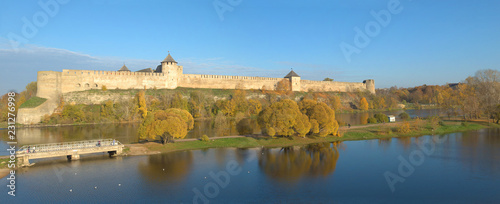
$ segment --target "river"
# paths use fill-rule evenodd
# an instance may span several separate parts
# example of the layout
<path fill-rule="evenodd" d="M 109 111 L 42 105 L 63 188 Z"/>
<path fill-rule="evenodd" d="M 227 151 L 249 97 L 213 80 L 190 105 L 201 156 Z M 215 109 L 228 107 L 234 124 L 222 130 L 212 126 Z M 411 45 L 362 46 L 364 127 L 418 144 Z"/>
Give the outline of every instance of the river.
<path fill-rule="evenodd" d="M 299 147 L 238 149 L 234 148 L 185 151 L 157 155 L 110 158 L 103 154 L 82 156 L 81 160 L 69 162 L 63 159 L 36 160 L 34 166 L 17 171 L 17 197 L 7 196 L 7 179 L 0 180 L 2 203 L 52 203 L 56 202 L 79 203 L 187 203 L 209 201 L 213 203 L 240 203 L 244 202 L 259 203 L 354 203 L 364 202 L 377 203 L 500 203 L 500 129 L 482 129 L 482 130 L 442 135 L 415 137 L 316 144 Z"/>

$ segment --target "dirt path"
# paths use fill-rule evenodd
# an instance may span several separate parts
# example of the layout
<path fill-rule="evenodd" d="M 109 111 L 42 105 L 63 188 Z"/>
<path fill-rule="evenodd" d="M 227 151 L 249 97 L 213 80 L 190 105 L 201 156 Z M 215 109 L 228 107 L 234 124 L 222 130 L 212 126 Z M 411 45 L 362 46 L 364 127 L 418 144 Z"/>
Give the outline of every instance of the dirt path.
<path fill-rule="evenodd" d="M 227 138 L 236 138 L 249 137 L 251 136 L 238 135 L 234 135 L 236 136 L 226 136 L 214 137 L 210 137 L 211 140 Z M 196 141 L 200 139 L 195 138 L 190 138 L 188 139 L 176 139 L 175 142 L 179 142 Z"/>
<path fill-rule="evenodd" d="M 390 126 L 392 127 L 397 125 L 398 124 L 403 123 L 401 122 L 393 122 L 391 123 L 383 123 L 371 124 L 361 125 L 351 126 L 350 128 L 347 126 L 343 126 L 338 129 L 342 130 L 356 129 L 363 128 L 377 126 Z"/>

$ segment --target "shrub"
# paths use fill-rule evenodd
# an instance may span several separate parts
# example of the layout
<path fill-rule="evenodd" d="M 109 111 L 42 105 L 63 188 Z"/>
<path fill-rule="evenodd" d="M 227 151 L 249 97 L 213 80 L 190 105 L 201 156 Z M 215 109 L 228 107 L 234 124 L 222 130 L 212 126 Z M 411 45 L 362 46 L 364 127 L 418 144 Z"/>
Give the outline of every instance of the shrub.
<path fill-rule="evenodd" d="M 439 123 L 440 126 L 445 126 L 444 121 L 440 120 Z"/>
<path fill-rule="evenodd" d="M 464 122 L 462 122 L 461 125 L 465 127 L 469 126 L 468 125 L 468 123 Z"/>
<path fill-rule="evenodd" d="M 106 85 L 104 85 L 101 87 L 102 91 L 107 91 L 108 90 Z"/>
<path fill-rule="evenodd" d="M 372 117 L 371 117 L 367 119 L 367 122 L 372 124 L 377 123 L 377 119 Z"/>
<path fill-rule="evenodd" d="M 432 116 L 429 121 L 430 125 L 433 130 L 437 129 L 440 124 L 439 121 L 440 123 L 440 117 L 436 115 L 434 116 Z"/>
<path fill-rule="evenodd" d="M 410 123 L 408 122 L 405 122 L 401 123 L 399 126 L 398 124 L 397 132 L 403 134 L 409 133 L 411 131 L 410 127 Z"/>
<path fill-rule="evenodd" d="M 388 122 L 388 118 L 387 115 L 380 113 L 375 114 L 374 116 L 377 120 L 377 121 L 381 123 Z"/>
<path fill-rule="evenodd" d="M 206 142 L 210 141 L 210 139 L 207 135 L 203 135 L 201 138 L 201 141 Z"/>
<path fill-rule="evenodd" d="M 402 113 L 400 113 L 399 116 L 402 120 L 406 120 L 410 119 L 410 115 L 408 113 L 404 112 Z"/>

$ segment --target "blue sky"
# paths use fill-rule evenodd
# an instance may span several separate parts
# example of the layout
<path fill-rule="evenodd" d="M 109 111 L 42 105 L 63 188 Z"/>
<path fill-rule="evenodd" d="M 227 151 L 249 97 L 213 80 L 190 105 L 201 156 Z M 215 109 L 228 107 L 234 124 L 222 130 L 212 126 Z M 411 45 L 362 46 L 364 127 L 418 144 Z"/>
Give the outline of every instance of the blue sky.
<path fill-rule="evenodd" d="M 480 69 L 499 69 L 500 55 L 500 1 L 430 0 L 324 0 L 299 1 L 223 0 L 142 1 L 120 0 L 90 0 L 86 1 L 66 0 L 41 0 L 37 1 L 0 1 L 0 69 L 3 73 L 0 77 L 0 94 L 12 90 L 22 91 L 28 82 L 36 81 L 36 71 L 71 69 L 118 70 L 124 62 L 132 70 L 156 67 L 169 51 L 184 69 L 184 73 L 196 73 L 277 77 L 284 77 L 292 67 L 303 79 L 318 80 L 329 77 L 337 81 L 360 82 L 366 79 L 375 79 L 377 89 L 394 86 L 408 87 L 426 84 L 442 84 L 461 81 Z M 359 46 L 355 45 L 356 27 L 368 36 L 369 42 Z M 355 47 L 358 52 L 347 56 L 340 47 L 342 43 Z M 370 12 L 389 12 L 390 18 L 382 16 L 383 26 Z M 12 36 L 20 36 L 23 40 L 14 39 L 21 44 L 13 46 Z M 30 23 L 37 31 L 22 32 Z M 50 4 L 48 12 L 40 4 Z M 53 8 L 56 1 L 58 9 Z"/>

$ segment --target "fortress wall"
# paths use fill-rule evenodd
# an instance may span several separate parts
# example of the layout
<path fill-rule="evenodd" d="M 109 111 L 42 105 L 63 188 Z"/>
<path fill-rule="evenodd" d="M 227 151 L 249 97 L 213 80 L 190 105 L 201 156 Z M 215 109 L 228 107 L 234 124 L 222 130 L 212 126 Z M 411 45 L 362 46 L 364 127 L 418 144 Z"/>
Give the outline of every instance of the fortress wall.
<path fill-rule="evenodd" d="M 179 87 L 194 88 L 200 88 L 223 89 L 260 89 L 264 86 L 269 90 L 274 90 L 276 85 L 280 81 L 284 79 L 282 78 L 254 77 L 238 76 L 212 75 L 184 74 L 179 80 L 178 85 Z"/>
<path fill-rule="evenodd" d="M 37 92 L 36 96 L 43 98 L 50 99 L 57 99 L 58 97 L 61 92 L 61 72 L 51 71 L 39 71 L 37 74 Z"/>
<path fill-rule="evenodd" d="M 363 83 L 350 82 L 322 81 L 301 80 L 301 91 L 310 91 L 308 90 L 317 91 L 323 91 L 344 92 L 353 92 L 359 89 L 360 90 L 366 90 L 366 85 Z"/>
<path fill-rule="evenodd" d="M 167 77 L 162 73 L 127 72 L 109 71 L 79 70 L 69 70 L 63 69 L 61 76 L 62 80 L 61 87 L 61 92 L 66 93 L 76 91 L 80 91 L 92 89 L 101 89 L 104 84 L 109 89 L 140 89 L 157 87 L 155 88 L 167 88 Z"/>

